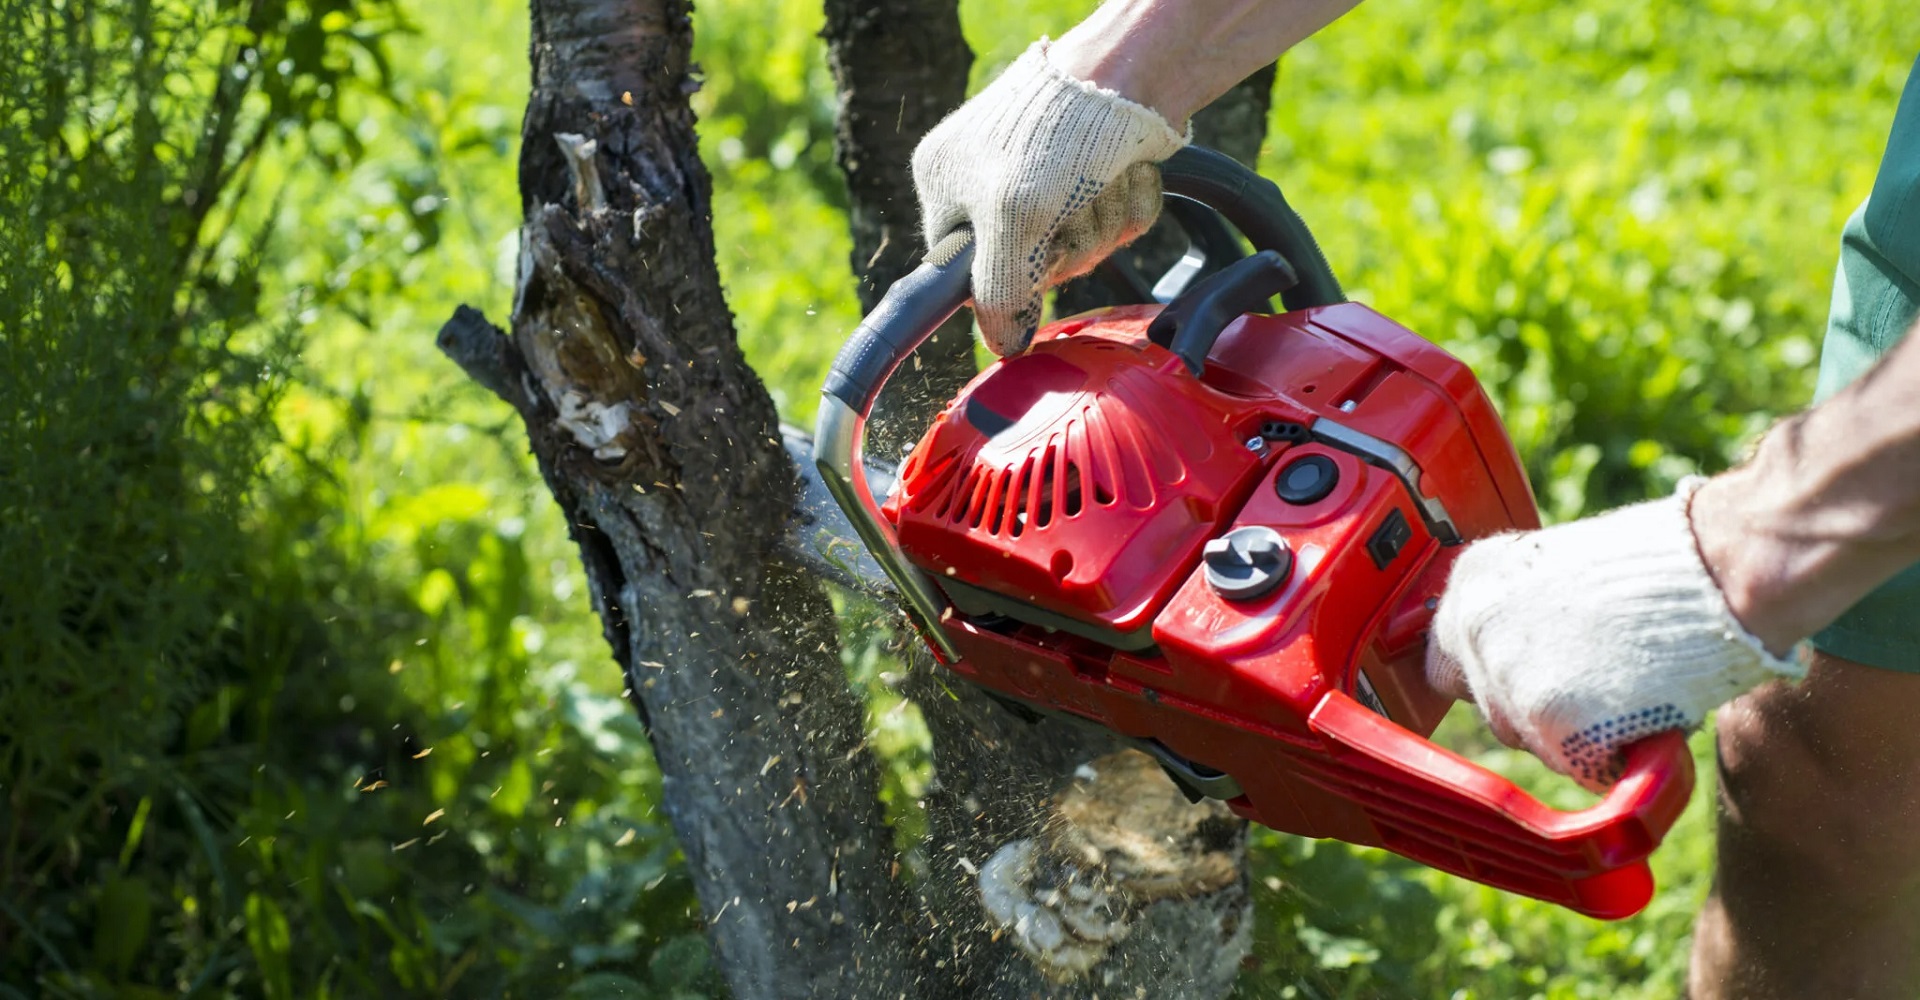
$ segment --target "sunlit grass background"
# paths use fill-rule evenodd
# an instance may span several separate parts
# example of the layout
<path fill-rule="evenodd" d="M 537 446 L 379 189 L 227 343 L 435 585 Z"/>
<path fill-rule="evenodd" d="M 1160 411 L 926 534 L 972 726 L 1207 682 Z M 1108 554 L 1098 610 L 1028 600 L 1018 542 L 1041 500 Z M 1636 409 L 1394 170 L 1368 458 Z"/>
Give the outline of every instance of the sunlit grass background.
<path fill-rule="evenodd" d="M 265 166 L 288 196 L 242 209 L 278 227 L 264 279 L 274 313 L 305 338 L 296 380 L 276 416 L 285 438 L 251 514 L 251 543 L 312 612 L 322 668 L 277 678 L 273 704 L 296 700 L 267 767 L 243 797 L 192 808 L 151 792 L 154 828 L 99 864 L 96 888 L 73 895 L 70 921 L 82 928 L 131 891 L 151 900 L 151 917 L 110 942 L 53 928 L 44 943 L 69 971 L 17 995 L 228 995 L 704 996 L 717 990 L 684 866 L 653 803 L 658 778 L 592 616 L 574 553 L 509 409 L 469 383 L 433 348 L 433 332 L 459 302 L 508 316 L 519 209 L 514 170 L 528 76 L 524 1 L 408 0 L 412 31 L 389 39 L 394 100 L 356 99 L 345 121 L 368 151 L 345 175 L 325 175 L 290 150 Z M 1560 519 L 1667 490 L 1682 474 L 1725 466 L 1770 419 L 1809 395 L 1841 223 L 1866 194 L 1920 28 L 1895 5 L 1814 0 L 1449 4 L 1374 0 L 1285 59 L 1261 163 L 1313 226 L 1349 291 L 1470 360 L 1500 405 L 1549 516 Z M 1248 997 L 1677 997 L 1692 921 L 1711 874 L 1710 758 L 1702 735 L 1698 800 L 1655 860 L 1663 891 L 1642 917 L 1605 925 L 1420 869 L 1384 854 L 1260 833 L 1255 860 L 1259 944 L 1240 991 Z M 696 10 L 702 151 L 716 179 L 714 230 L 741 341 L 790 422 L 810 424 L 817 382 L 856 315 L 818 6 L 798 0 L 706 0 Z M 1064 30 L 1086 4 L 969 0 L 962 7 L 979 86 L 1039 34 Z M 924 736 L 913 716 L 876 692 L 873 741 L 892 761 L 889 795 L 910 800 L 924 783 Z M 1551 796 L 1570 790 L 1455 717 L 1450 737 Z M 157 874 L 136 863 L 160 836 L 181 841 L 178 866 Z M 886 665 L 850 625 L 848 666 L 864 678 Z"/>

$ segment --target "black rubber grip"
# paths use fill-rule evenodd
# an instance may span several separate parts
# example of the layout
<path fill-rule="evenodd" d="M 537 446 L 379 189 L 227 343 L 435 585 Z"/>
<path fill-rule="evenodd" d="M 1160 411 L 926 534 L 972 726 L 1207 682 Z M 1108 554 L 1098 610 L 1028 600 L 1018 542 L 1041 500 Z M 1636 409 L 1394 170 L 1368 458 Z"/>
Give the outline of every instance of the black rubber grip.
<path fill-rule="evenodd" d="M 975 248 L 970 242 L 939 264 L 930 259 L 894 283 L 873 311 L 864 318 L 834 360 L 823 391 L 841 400 L 857 413 L 866 416 L 880 389 L 898 366 L 970 297 L 970 270 Z"/>
<path fill-rule="evenodd" d="M 970 270 L 974 247 L 957 233 L 929 252 L 926 262 L 893 285 L 874 310 L 863 319 L 835 359 L 823 389 L 864 418 L 891 373 L 970 297 Z M 1288 310 L 1345 302 L 1344 294 L 1313 237 L 1274 184 L 1224 154 L 1190 145 L 1160 164 L 1166 194 L 1199 202 L 1221 214 L 1259 250 L 1275 251 L 1295 270 L 1300 281 L 1281 295 Z"/>
<path fill-rule="evenodd" d="M 1248 312 L 1266 310 L 1271 297 L 1295 286 L 1299 280 L 1294 269 L 1286 259 L 1273 250 L 1263 250 L 1197 282 L 1156 315 L 1146 332 L 1149 340 L 1172 351 L 1196 377 L 1201 373 L 1212 346 L 1227 326 Z"/>
<path fill-rule="evenodd" d="M 1163 185 L 1167 193 L 1201 202 L 1224 216 L 1259 250 L 1275 250 L 1292 265 L 1300 282 L 1281 296 L 1288 310 L 1336 304 L 1347 299 L 1311 232 L 1287 202 L 1277 185 L 1220 152 L 1191 145 L 1176 153 L 1161 165 Z"/>

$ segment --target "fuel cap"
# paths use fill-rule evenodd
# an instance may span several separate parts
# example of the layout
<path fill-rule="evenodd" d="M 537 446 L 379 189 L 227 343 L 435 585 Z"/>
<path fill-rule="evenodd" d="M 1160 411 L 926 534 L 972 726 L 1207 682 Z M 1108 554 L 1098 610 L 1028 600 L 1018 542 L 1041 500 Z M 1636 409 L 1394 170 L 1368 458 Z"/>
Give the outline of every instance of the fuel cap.
<path fill-rule="evenodd" d="M 1221 596 L 1230 600 L 1246 600 L 1259 597 L 1271 591 L 1286 579 L 1292 568 L 1293 556 L 1284 539 L 1274 529 L 1263 526 L 1250 526 L 1236 529 L 1221 537 L 1208 541 L 1203 551 L 1203 565 L 1207 581 Z"/>

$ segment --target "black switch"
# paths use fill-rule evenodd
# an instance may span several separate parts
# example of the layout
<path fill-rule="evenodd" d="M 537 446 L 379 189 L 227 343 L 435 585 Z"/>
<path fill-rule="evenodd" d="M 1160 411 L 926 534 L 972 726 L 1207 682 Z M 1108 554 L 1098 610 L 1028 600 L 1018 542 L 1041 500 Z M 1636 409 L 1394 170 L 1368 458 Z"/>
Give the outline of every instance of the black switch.
<path fill-rule="evenodd" d="M 1367 542 L 1367 550 L 1377 568 L 1384 570 L 1398 555 L 1412 536 L 1412 531 L 1401 511 L 1395 507 L 1386 517 Z"/>
<path fill-rule="evenodd" d="M 1290 504 L 1303 505 L 1315 503 L 1329 495 L 1338 483 L 1338 467 L 1332 459 L 1325 455 L 1310 455 L 1292 461 L 1282 468 L 1275 478 L 1275 488 L 1279 497 Z"/>

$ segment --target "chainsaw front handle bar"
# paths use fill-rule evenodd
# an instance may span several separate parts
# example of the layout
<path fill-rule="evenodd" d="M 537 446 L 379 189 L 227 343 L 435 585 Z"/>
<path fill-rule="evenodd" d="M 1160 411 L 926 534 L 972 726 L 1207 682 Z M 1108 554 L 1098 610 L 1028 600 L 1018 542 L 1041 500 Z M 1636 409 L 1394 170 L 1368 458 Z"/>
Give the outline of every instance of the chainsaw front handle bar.
<path fill-rule="evenodd" d="M 928 252 L 919 268 L 897 281 L 871 313 L 864 318 L 836 357 L 823 390 L 865 418 L 882 387 L 897 367 L 970 297 L 970 274 L 973 252 L 971 231 L 961 228 Z M 1281 294 L 1286 309 L 1293 310 L 1345 302 L 1345 295 L 1310 232 L 1275 184 L 1220 152 L 1189 145 L 1161 165 L 1163 188 L 1168 196 L 1196 202 L 1225 218 L 1259 250 L 1273 250 L 1295 277 Z"/>

